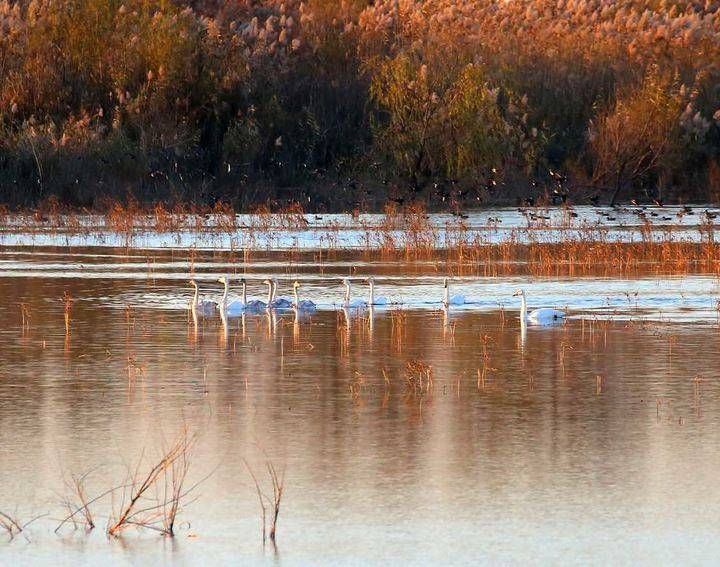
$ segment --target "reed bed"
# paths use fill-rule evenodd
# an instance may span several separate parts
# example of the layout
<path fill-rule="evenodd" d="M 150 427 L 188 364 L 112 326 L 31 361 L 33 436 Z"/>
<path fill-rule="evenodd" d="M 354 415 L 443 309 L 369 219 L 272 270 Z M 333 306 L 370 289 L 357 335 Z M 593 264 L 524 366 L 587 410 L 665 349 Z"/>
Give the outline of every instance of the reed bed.
<path fill-rule="evenodd" d="M 384 214 L 373 218 L 361 217 L 342 227 L 336 219 L 309 226 L 309 215 L 296 203 L 277 212 L 265 206 L 255 209 L 242 224 L 231 206 L 220 203 L 208 208 L 156 205 L 149 210 L 131 200 L 125 204 L 113 203 L 104 215 L 76 216 L 52 201 L 45 206 L 42 214 L 11 213 L 0 231 L 88 236 L 110 234 L 120 235 L 125 246 L 130 248 L 137 234 L 182 234 L 205 235 L 211 243 L 215 237 L 219 245 L 229 236 L 232 257 L 238 241 L 243 241 L 243 258 L 248 261 L 252 251 L 272 245 L 280 232 L 301 238 L 306 231 L 315 231 L 321 249 L 312 252 L 318 260 L 342 253 L 355 254 L 373 260 L 435 263 L 438 269 L 450 274 L 493 276 L 516 274 L 567 276 L 655 273 L 659 274 L 720 273 L 720 251 L 715 234 L 715 226 L 710 218 L 699 218 L 696 225 L 684 228 L 681 234 L 673 225 L 655 225 L 647 218 L 637 225 L 615 229 L 627 235 L 622 242 L 601 223 L 575 222 L 571 215 L 564 215 L 559 222 L 549 225 L 546 209 L 523 210 L 527 217 L 527 227 L 513 228 L 500 237 L 492 224 L 471 228 L 461 216 L 440 225 L 432 221 L 423 204 L 412 204 L 401 207 L 391 203 L 385 207 Z M 338 235 L 344 227 L 359 230 L 360 236 L 352 249 L 343 249 Z M 305 250 L 297 247 L 283 253 L 301 256 Z M 543 240 L 538 239 L 539 230 L 546 236 Z"/>

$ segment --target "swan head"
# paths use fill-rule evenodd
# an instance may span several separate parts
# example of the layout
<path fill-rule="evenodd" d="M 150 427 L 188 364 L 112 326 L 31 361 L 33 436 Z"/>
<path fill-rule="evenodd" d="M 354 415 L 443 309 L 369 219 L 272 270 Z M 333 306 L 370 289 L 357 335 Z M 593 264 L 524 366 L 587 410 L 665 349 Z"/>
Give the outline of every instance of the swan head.
<path fill-rule="evenodd" d="M 226 284 L 228 281 L 228 277 L 226 276 L 220 276 L 217 280 L 218 282 L 222 284 Z"/>
<path fill-rule="evenodd" d="M 518 296 L 525 296 L 525 294 L 524 290 L 520 289 L 517 290 L 517 291 L 513 293 L 513 297 Z"/>
<path fill-rule="evenodd" d="M 443 284 L 444 288 L 448 288 L 449 284 L 449 278 L 445 277 L 443 280 Z"/>
<path fill-rule="evenodd" d="M 265 278 L 262 283 L 266 285 L 272 285 L 272 281 L 268 278 Z"/>
<path fill-rule="evenodd" d="M 246 278 L 241 278 L 240 281 L 241 284 L 244 285 L 246 284 Z"/>
<path fill-rule="evenodd" d="M 342 281 L 343 285 L 345 285 L 347 287 L 351 286 L 350 285 L 350 280 L 347 278 L 343 278 Z"/>
<path fill-rule="evenodd" d="M 301 284 L 297 281 L 294 281 L 292 285 L 293 289 L 297 289 L 300 288 Z"/>
<path fill-rule="evenodd" d="M 189 282 L 191 286 L 197 289 L 198 288 L 198 284 L 197 283 L 194 279 L 190 279 Z"/>

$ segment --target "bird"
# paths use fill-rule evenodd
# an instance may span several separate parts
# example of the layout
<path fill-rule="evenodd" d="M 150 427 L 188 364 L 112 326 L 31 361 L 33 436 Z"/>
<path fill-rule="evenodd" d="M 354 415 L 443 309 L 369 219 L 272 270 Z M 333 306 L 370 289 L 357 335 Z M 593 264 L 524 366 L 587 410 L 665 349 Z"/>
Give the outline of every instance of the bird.
<path fill-rule="evenodd" d="M 244 278 L 242 281 L 243 293 L 243 297 L 242 301 L 236 299 L 228 303 L 229 283 L 229 275 L 218 277 L 218 282 L 224 284 L 224 292 L 220 304 L 221 313 L 230 316 L 240 316 L 245 310 L 247 302 L 246 293 L 246 284 Z"/>
<path fill-rule="evenodd" d="M 291 301 L 285 298 L 276 298 L 277 288 L 277 280 L 274 278 L 270 279 L 271 285 L 271 298 L 268 304 L 269 307 L 275 309 L 290 309 L 292 305 Z"/>
<path fill-rule="evenodd" d="M 269 286 L 268 297 L 268 301 L 267 303 L 257 299 L 249 301 L 245 303 L 245 307 L 246 311 L 251 311 L 258 312 L 266 309 L 270 303 L 272 299 L 272 285 L 269 280 L 265 279 L 263 283 Z M 243 278 L 243 284 L 245 281 Z"/>
<path fill-rule="evenodd" d="M 536 309 L 528 313 L 527 310 L 527 304 L 524 290 L 518 290 L 512 296 L 521 296 L 521 311 L 520 316 L 522 325 L 523 324 L 527 323 L 535 325 L 548 325 L 564 321 L 566 315 L 564 311 L 558 310 L 551 308 L 542 308 Z"/>
<path fill-rule="evenodd" d="M 218 307 L 217 302 L 210 300 L 199 300 L 199 288 L 197 282 L 191 278 L 190 283 L 194 289 L 194 297 L 190 306 L 194 313 L 204 315 L 212 315 Z"/>
<path fill-rule="evenodd" d="M 309 300 L 300 300 L 298 291 L 301 285 L 297 280 L 293 284 L 293 289 L 294 297 L 293 308 L 299 311 L 310 311 L 316 309 L 316 304 Z"/>
<path fill-rule="evenodd" d="M 389 302 L 387 298 L 383 296 L 376 298 L 374 294 L 374 278 L 370 277 L 367 281 L 370 289 L 369 294 L 369 306 L 381 306 L 388 305 Z"/>
<path fill-rule="evenodd" d="M 442 304 L 446 307 L 450 305 L 461 305 L 465 304 L 466 300 L 464 295 L 457 295 L 450 297 L 449 279 L 447 277 L 443 279 L 444 289 L 444 294 Z"/>
<path fill-rule="evenodd" d="M 367 302 L 361 299 L 351 299 L 351 284 L 349 278 L 344 278 L 342 281 L 345 287 L 345 294 L 344 298 L 343 307 L 350 308 L 363 308 L 367 307 Z"/>

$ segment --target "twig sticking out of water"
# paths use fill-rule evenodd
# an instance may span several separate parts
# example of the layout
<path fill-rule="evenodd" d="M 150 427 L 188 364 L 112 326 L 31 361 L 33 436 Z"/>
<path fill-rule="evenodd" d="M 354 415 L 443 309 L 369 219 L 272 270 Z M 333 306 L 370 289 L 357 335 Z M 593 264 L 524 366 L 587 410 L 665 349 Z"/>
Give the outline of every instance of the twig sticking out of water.
<path fill-rule="evenodd" d="M 268 495 L 262 488 L 258 479 L 247 460 L 243 460 L 254 483 L 261 508 L 262 530 L 262 540 L 264 545 L 268 534 L 267 527 L 267 522 L 268 508 L 271 514 L 270 521 L 269 538 L 275 545 L 277 524 L 284 487 L 284 483 L 285 473 L 284 468 L 279 475 L 274 464 L 268 459 L 265 464 L 270 480 L 272 491 L 272 496 Z"/>
<path fill-rule="evenodd" d="M 10 515 L 0 511 L 0 526 L 10 537 L 12 539 L 18 534 L 22 532 L 23 528 L 20 524 L 18 520 Z"/>
<path fill-rule="evenodd" d="M 77 516 L 81 516 L 85 529 L 89 531 L 95 528 L 95 524 L 94 519 L 89 507 L 90 502 L 87 496 L 85 483 L 92 470 L 78 476 L 71 474 L 70 477 L 65 483 L 71 495 L 65 498 L 64 503 L 70 513 L 70 515 L 58 525 L 55 530 L 56 534 L 68 520 L 72 522 L 76 529 L 78 526 Z"/>
<path fill-rule="evenodd" d="M 29 330 L 30 326 L 30 318 L 31 318 L 29 309 L 28 304 L 23 302 L 19 304 L 20 306 L 22 321 L 22 327 L 23 333 L 28 330 Z"/>
<path fill-rule="evenodd" d="M 122 488 L 122 500 L 119 513 L 115 519 L 111 519 L 108 534 L 117 537 L 123 529 L 134 526 L 158 531 L 164 535 L 173 537 L 176 517 L 184 499 L 198 484 L 186 490 L 182 490 L 190 466 L 189 457 L 197 436 L 191 435 L 185 430 L 180 437 L 143 476 L 139 470 L 143 460 L 142 455 L 134 471 L 129 473 L 127 481 Z M 159 488 L 162 481 L 164 488 L 164 496 L 160 502 L 149 497 L 151 490 Z"/>
<path fill-rule="evenodd" d="M 11 540 L 17 535 L 23 532 L 25 528 L 38 519 L 47 515 L 45 514 L 41 514 L 22 524 L 16 516 L 12 516 L 4 512 L 0 511 L 0 529 L 4 530 L 9 536 Z"/>

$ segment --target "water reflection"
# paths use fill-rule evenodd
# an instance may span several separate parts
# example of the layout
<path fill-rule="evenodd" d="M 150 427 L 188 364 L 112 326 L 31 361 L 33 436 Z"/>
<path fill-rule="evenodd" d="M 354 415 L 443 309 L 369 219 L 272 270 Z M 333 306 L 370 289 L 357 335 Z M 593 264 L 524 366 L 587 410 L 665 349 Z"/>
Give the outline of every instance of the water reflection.
<path fill-rule="evenodd" d="M 624 547 L 653 562 L 677 557 L 697 563 L 720 551 L 712 526 L 720 497 L 709 491 L 720 465 L 716 423 L 720 415 L 720 389 L 714 369 L 720 364 L 715 323 L 659 324 L 636 316 L 620 322 L 589 318 L 546 329 L 527 328 L 515 317 L 496 310 L 390 308 L 319 310 L 315 313 L 265 311 L 236 318 L 198 317 L 189 309 L 126 307 L 128 298 L 181 294 L 179 281 L 1 278 L 0 457 L 5 478 L 0 487 L 0 509 L 15 509 L 24 518 L 55 510 L 63 488 L 61 471 L 79 472 L 103 465 L 103 473 L 91 477 L 90 494 L 100 494 L 110 482 L 122 482 L 125 463 L 134 461 L 144 448 L 151 455 L 185 425 L 202 435 L 190 469 L 194 481 L 218 468 L 202 486 L 198 500 L 183 510 L 181 536 L 172 542 L 132 533 L 119 542 L 107 541 L 100 528 L 71 542 L 50 537 L 54 524 L 47 517 L 32 526 L 30 545 L 1 547 L 6 562 L 54 562 L 61 556 L 73 563 L 193 563 L 267 560 L 258 533 L 260 511 L 244 458 L 260 471 L 268 458 L 287 469 L 287 490 L 277 533 L 283 560 L 300 563 L 446 563 L 451 556 L 461 562 L 516 563 L 564 561 L 570 553 L 584 563 L 622 563 Z M 70 332 L 66 332 L 61 296 L 66 287 L 74 299 Z M 97 503 L 98 518 L 111 515 L 111 501 Z"/>

